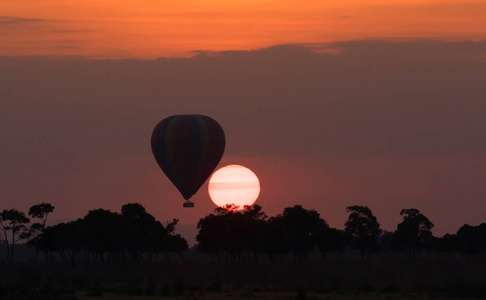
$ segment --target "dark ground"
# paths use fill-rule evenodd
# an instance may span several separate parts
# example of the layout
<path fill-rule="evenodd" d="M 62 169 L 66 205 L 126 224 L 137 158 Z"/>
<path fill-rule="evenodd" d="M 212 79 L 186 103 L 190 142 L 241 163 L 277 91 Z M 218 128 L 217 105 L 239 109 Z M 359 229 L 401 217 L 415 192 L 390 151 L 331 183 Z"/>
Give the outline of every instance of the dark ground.
<path fill-rule="evenodd" d="M 115 299 L 123 295 L 123 299 L 158 299 L 171 298 L 192 299 L 196 298 L 205 299 L 224 297 L 232 298 L 301 299 L 347 299 L 351 296 L 364 299 L 385 298 L 389 299 L 428 298 L 486 298 L 486 257 L 475 257 L 467 259 L 461 256 L 452 257 L 434 255 L 430 258 L 426 255 L 412 258 L 394 253 L 375 255 L 361 262 L 353 253 L 348 253 L 342 261 L 332 254 L 324 261 L 317 254 L 302 262 L 295 262 L 290 256 L 284 261 L 274 263 L 249 261 L 219 263 L 210 261 L 208 256 L 191 251 L 187 253 L 185 263 L 173 256 L 170 261 L 149 262 L 149 261 L 106 264 L 77 264 L 73 266 L 61 262 L 45 264 L 41 253 L 36 263 L 34 252 L 19 247 L 16 257 L 24 259 L 10 264 L 0 262 L 0 299 L 81 299 L 87 297 L 99 297 L 103 295 L 102 299 Z"/>

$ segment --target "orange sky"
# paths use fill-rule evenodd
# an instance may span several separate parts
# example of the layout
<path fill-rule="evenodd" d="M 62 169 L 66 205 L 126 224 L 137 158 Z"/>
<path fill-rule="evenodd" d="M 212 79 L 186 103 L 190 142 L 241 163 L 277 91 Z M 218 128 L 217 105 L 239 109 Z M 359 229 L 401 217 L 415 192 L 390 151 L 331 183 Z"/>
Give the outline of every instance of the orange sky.
<path fill-rule="evenodd" d="M 219 51 L 224 50 L 245 50 L 292 43 L 318 43 L 334 41 L 376 38 L 415 38 L 420 37 L 462 40 L 468 39 L 481 40 L 486 38 L 486 1 L 462 0 L 399 0 L 347 0 L 333 1 L 311 0 L 294 1 L 286 0 L 206 0 L 202 1 L 184 0 L 173 1 L 161 0 L 113 0 L 97 1 L 75 0 L 16 0 L 1 2 L 0 7 L 0 55 L 12 56 L 23 55 L 79 55 L 98 58 L 152 58 L 166 56 L 188 56 L 195 50 Z"/>

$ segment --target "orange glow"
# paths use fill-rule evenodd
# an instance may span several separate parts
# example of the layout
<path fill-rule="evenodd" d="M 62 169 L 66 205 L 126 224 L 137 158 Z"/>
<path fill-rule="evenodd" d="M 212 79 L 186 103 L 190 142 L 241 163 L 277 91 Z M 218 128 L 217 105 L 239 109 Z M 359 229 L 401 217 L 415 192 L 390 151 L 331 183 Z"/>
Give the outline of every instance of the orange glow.
<path fill-rule="evenodd" d="M 238 210 L 243 210 L 245 205 L 251 206 L 258 198 L 260 191 L 260 184 L 258 178 L 252 171 L 245 167 L 238 165 L 228 165 L 216 171 L 210 178 L 208 188 L 210 197 L 214 204 L 221 207 L 229 204 L 233 204 L 239 207 Z"/>
<path fill-rule="evenodd" d="M 282 44 L 315 43 L 374 38 L 413 38 L 486 39 L 486 0 L 409 0 L 405 1 L 391 0 L 343 0 L 339 1 L 305 0 L 300 1 L 282 0 L 238 0 L 230 1 L 216 0 L 198 1 L 190 0 L 170 1 L 150 0 L 140 1 L 132 0 L 116 1 L 52 0 L 46 1 L 28 0 L 2 1 L 2 12 L 0 18 L 0 55 L 79 55 L 96 58 L 151 58 L 173 56 L 191 56 L 195 50 L 219 51 L 226 50 L 248 50 Z"/>

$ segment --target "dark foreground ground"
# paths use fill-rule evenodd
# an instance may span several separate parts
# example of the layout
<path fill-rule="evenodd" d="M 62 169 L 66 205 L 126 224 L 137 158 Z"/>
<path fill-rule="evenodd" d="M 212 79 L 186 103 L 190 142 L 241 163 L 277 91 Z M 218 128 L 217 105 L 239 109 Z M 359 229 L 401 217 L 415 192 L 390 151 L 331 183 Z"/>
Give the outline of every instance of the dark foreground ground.
<path fill-rule="evenodd" d="M 61 263 L 19 262 L 10 264 L 0 263 L 0 299 L 250 299 L 254 298 L 271 299 L 444 299 L 452 298 L 463 299 L 486 299 L 486 257 L 469 258 L 427 257 L 412 258 L 395 255 L 372 256 L 369 260 L 349 259 L 342 260 L 330 258 L 326 260 L 314 259 L 303 262 L 288 261 L 275 263 L 237 262 L 220 263 L 205 261 L 133 262 L 110 264 L 78 264 L 73 266 Z"/>
<path fill-rule="evenodd" d="M 218 292 L 199 294 L 188 294 L 184 296 L 129 296 L 109 293 L 97 298 L 93 298 L 82 293 L 77 294 L 78 299 L 89 299 L 112 300 L 118 299 L 125 300 L 140 300 L 179 299 L 183 300 L 188 299 L 213 299 L 218 300 L 237 299 L 266 299 L 270 300 L 275 299 L 281 300 L 294 299 L 337 300 L 349 300 L 360 299 L 365 300 L 382 299 L 386 300 L 401 299 L 414 299 L 418 300 L 427 299 L 435 299 L 440 300 L 451 299 L 446 297 L 437 297 L 425 295 L 408 295 L 373 293 L 361 294 L 343 295 L 332 293 L 326 293 L 310 292 L 306 294 L 298 294 L 290 292 L 263 292 L 250 294 L 246 292 L 237 292 L 216 293 Z M 456 298 L 459 299 L 468 299 L 466 298 Z"/>

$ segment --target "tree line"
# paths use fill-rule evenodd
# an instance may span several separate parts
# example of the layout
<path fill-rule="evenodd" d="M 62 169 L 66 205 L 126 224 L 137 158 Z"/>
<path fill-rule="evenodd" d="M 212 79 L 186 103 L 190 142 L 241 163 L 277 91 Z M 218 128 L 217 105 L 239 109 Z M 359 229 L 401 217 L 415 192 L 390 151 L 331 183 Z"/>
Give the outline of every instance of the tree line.
<path fill-rule="evenodd" d="M 40 251 L 45 252 L 46 261 L 58 259 L 73 264 L 78 261 L 85 262 L 93 261 L 107 263 L 129 259 L 135 261 L 143 259 L 156 260 L 161 256 L 167 259 L 171 253 L 181 256 L 188 248 L 187 241 L 174 231 L 179 220 L 176 219 L 164 226 L 145 210 L 140 203 L 130 203 L 122 206 L 121 213 L 111 212 L 110 210 L 98 209 L 90 211 L 84 218 L 69 222 L 46 227 L 47 215 L 53 211 L 54 207 L 47 203 L 32 206 L 29 212 L 29 216 L 40 219 L 40 223 L 33 223 L 30 227 L 26 227 L 30 221 L 24 213 L 13 209 L 0 211 L 0 225 L 7 248 L 7 262 L 12 262 L 15 243 L 23 239 L 27 239 L 27 245 L 36 249 L 37 254 Z"/>
<path fill-rule="evenodd" d="M 368 206 L 350 206 L 345 209 L 348 215 L 344 230 L 333 228 L 314 210 L 308 210 L 299 205 L 285 208 L 282 214 L 269 218 L 258 204 L 248 207 L 243 211 L 237 211 L 231 205 L 225 208 L 217 208 L 215 212 L 201 219 L 198 224 L 197 249 L 202 252 L 210 254 L 213 259 L 221 261 L 236 260 L 283 260 L 290 256 L 297 260 L 307 259 L 309 253 L 316 249 L 320 251 L 324 257 L 332 252 L 341 258 L 349 248 L 359 252 L 361 260 L 373 254 L 386 251 L 401 252 L 413 256 L 423 253 L 440 252 L 452 255 L 461 254 L 469 257 L 486 252 L 486 222 L 478 226 L 463 225 L 456 234 L 448 234 L 440 238 L 434 237 L 431 230 L 435 225 L 417 209 L 413 208 L 401 210 L 402 221 L 394 232 L 384 231 Z"/>
<path fill-rule="evenodd" d="M 201 219 L 197 225 L 198 232 L 196 249 L 211 256 L 215 261 L 240 261 L 245 260 L 264 261 L 273 261 L 284 260 L 291 256 L 295 260 L 304 260 L 316 249 L 321 252 L 323 257 L 333 253 L 342 259 L 348 249 L 353 249 L 359 252 L 361 259 L 382 251 L 395 251 L 414 256 L 420 253 L 442 252 L 452 255 L 460 254 L 470 257 L 486 252 L 486 223 L 476 226 L 464 225 L 454 234 L 447 234 L 440 238 L 434 237 L 431 230 L 435 225 L 417 209 L 413 208 L 401 210 L 402 221 L 394 232 L 384 231 L 368 206 L 350 206 L 345 209 L 348 215 L 344 230 L 333 228 L 314 210 L 308 210 L 299 205 L 285 208 L 282 214 L 269 218 L 258 204 L 237 212 L 237 207 L 228 205 Z M 171 253 L 184 258 L 183 253 L 188 250 L 188 243 L 183 237 L 175 233 L 176 219 L 164 226 L 150 214 L 138 203 L 131 203 L 123 205 L 120 213 L 102 209 L 92 210 L 82 219 L 46 227 L 47 217 L 55 209 L 50 203 L 42 203 L 32 206 L 27 215 L 38 221 L 28 227 L 30 220 L 24 213 L 14 209 L 0 211 L 0 228 L 6 249 L 6 262 L 12 262 L 14 255 L 14 246 L 21 240 L 27 240 L 27 245 L 36 249 L 36 253 L 43 252 L 47 261 L 58 259 L 73 264 L 77 262 L 108 262 L 127 260 L 149 260 L 168 259 Z"/>

